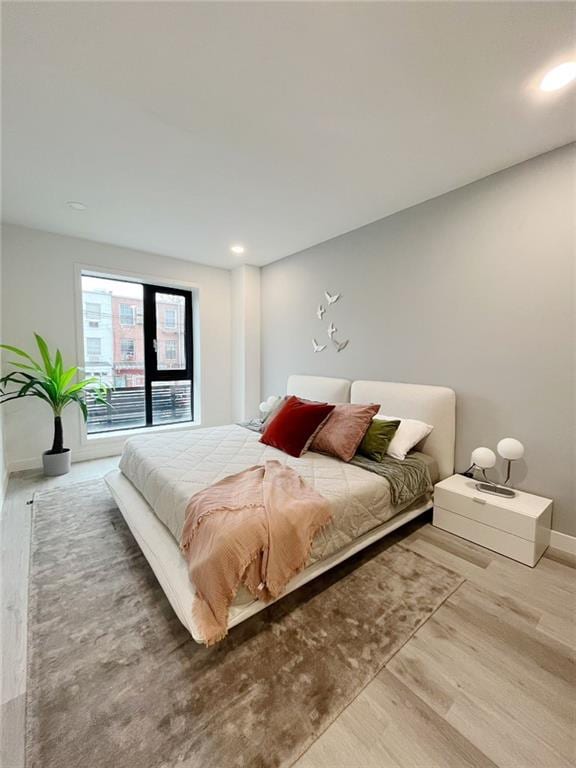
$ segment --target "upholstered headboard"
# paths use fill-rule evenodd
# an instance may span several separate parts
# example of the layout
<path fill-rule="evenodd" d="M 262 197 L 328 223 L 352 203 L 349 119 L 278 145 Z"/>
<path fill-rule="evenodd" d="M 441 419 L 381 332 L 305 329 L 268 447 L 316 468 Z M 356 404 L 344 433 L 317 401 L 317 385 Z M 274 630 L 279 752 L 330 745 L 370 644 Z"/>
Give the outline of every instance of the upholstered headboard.
<path fill-rule="evenodd" d="M 455 409 L 456 397 L 454 390 L 444 387 L 374 381 L 353 381 L 351 388 L 351 403 L 380 403 L 382 415 L 417 419 L 432 425 L 434 429 L 426 439 L 417 448 L 436 459 L 441 480 L 449 476 L 454 472 L 455 428 Z"/>
<path fill-rule="evenodd" d="M 350 403 L 350 381 L 345 379 L 312 376 L 306 375 L 292 375 L 288 378 L 287 389 L 287 394 L 294 395 L 305 399 L 321 401 L 332 403 Z"/>
<path fill-rule="evenodd" d="M 455 394 L 453 390 L 445 387 L 374 381 L 351 381 L 340 379 L 302 375 L 293 375 L 288 378 L 287 394 L 293 394 L 307 399 L 338 403 L 348 402 L 357 403 L 380 403 L 381 413 L 385 415 L 418 419 L 434 426 L 433 432 L 417 447 L 437 460 L 440 479 L 450 476 L 454 469 L 455 429 Z"/>

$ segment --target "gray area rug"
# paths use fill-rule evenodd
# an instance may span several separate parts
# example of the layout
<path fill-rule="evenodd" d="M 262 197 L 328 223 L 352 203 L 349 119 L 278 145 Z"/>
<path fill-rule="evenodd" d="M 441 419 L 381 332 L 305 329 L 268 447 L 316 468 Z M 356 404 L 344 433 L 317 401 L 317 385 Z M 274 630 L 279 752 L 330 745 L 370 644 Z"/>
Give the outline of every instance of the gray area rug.
<path fill-rule="evenodd" d="M 462 581 L 459 576 L 400 546 L 401 535 L 392 535 L 232 630 L 226 641 L 208 649 L 195 643 L 181 626 L 101 479 L 43 493 L 35 498 L 30 583 L 27 725 L 27 767 L 40 768 L 257 768 L 290 766 L 338 715 Z"/>

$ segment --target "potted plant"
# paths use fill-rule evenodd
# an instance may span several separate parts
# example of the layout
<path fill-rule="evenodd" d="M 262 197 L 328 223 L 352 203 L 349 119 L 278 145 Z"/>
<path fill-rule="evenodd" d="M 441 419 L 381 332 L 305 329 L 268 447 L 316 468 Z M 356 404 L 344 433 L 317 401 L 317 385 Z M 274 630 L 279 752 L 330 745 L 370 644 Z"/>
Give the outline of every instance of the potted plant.
<path fill-rule="evenodd" d="M 56 350 L 53 360 L 50 354 L 47 343 L 39 334 L 34 333 L 42 363 L 37 362 L 33 357 L 23 350 L 13 346 L 0 344 L 0 348 L 8 351 L 23 360 L 8 360 L 8 364 L 17 369 L 0 378 L 0 403 L 27 397 L 35 397 L 47 403 L 52 410 L 54 417 L 54 437 L 51 449 L 43 453 L 43 466 L 45 475 L 54 476 L 65 474 L 70 470 L 71 452 L 63 443 L 62 411 L 73 402 L 79 405 L 85 421 L 88 415 L 85 395 L 89 392 L 97 402 L 106 403 L 105 396 L 108 390 L 94 377 L 74 382 L 79 370 L 77 366 L 65 369 L 60 351 Z"/>

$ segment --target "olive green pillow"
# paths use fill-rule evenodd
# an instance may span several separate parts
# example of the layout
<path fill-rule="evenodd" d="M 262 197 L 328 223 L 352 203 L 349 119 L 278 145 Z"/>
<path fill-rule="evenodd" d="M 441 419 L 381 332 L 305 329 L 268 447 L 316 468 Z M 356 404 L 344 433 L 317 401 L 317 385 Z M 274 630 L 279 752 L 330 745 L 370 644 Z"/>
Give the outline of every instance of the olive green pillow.
<path fill-rule="evenodd" d="M 386 456 L 387 450 L 400 424 L 400 420 L 395 420 L 373 419 L 368 429 L 357 450 L 358 453 L 377 462 L 382 462 Z"/>

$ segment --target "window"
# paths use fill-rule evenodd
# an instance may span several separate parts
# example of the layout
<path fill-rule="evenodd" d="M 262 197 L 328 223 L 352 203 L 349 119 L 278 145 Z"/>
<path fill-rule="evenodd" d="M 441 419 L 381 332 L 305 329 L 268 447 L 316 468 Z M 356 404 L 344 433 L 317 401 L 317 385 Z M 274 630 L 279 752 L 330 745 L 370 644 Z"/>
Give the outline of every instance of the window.
<path fill-rule="evenodd" d="M 98 328 L 100 323 L 101 317 L 101 306 L 99 303 L 86 301 L 84 305 L 85 309 L 85 317 L 87 321 L 90 328 Z"/>
<path fill-rule="evenodd" d="M 119 280 L 84 274 L 82 278 L 86 363 L 90 362 L 91 372 L 110 388 L 106 404 L 87 399 L 88 411 L 87 429 L 89 434 L 115 430 L 191 421 L 193 417 L 192 362 L 192 297 L 189 291 L 160 287 L 137 282 Z M 89 335 L 90 321 L 99 323 L 98 336 Z M 95 321 L 97 306 L 100 320 Z"/>
<path fill-rule="evenodd" d="M 176 360 L 177 356 L 177 344 L 176 340 L 167 340 L 165 343 L 165 356 L 166 360 Z"/>
<path fill-rule="evenodd" d="M 88 360 L 92 361 L 100 359 L 102 352 L 102 345 L 100 337 L 86 337 L 86 353 Z"/>
<path fill-rule="evenodd" d="M 134 306 L 120 302 L 119 309 L 120 324 L 124 326 L 131 326 L 135 324 L 135 316 L 136 314 Z"/>
<path fill-rule="evenodd" d="M 121 352 L 122 360 L 126 361 L 130 361 L 134 360 L 135 352 L 135 339 L 121 339 Z"/>
<path fill-rule="evenodd" d="M 167 330 L 176 330 L 177 314 L 177 310 L 174 308 L 166 308 L 164 311 L 164 328 Z"/>

